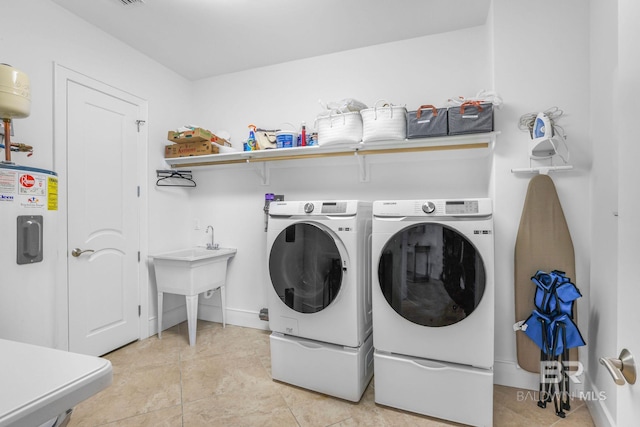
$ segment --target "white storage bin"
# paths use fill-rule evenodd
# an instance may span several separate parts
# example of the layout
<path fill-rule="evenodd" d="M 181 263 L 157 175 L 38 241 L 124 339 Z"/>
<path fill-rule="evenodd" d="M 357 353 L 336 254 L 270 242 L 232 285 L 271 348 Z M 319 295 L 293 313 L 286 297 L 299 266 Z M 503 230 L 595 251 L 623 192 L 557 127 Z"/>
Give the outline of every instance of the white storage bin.
<path fill-rule="evenodd" d="M 406 139 L 406 117 L 407 111 L 405 107 L 400 106 L 396 106 L 381 100 L 377 102 L 373 108 L 364 109 L 360 111 L 362 117 L 363 125 L 362 142 L 366 142 L 382 140 L 402 140 Z M 382 106 L 378 105 L 382 102 Z"/>
<path fill-rule="evenodd" d="M 332 113 L 326 116 L 319 116 L 316 120 L 316 126 L 318 133 L 318 145 L 347 144 L 359 143 L 362 139 L 363 126 L 360 112 L 347 112 L 343 113 L 339 112 Z"/>

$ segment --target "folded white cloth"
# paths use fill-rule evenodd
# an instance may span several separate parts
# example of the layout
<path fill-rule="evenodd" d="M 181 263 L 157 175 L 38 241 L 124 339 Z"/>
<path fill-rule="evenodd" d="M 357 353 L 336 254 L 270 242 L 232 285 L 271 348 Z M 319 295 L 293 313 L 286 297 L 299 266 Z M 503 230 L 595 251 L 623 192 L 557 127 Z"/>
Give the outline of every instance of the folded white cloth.
<path fill-rule="evenodd" d="M 322 100 L 318 100 L 323 109 L 317 116 L 326 116 L 337 113 L 358 112 L 364 109 L 368 108 L 367 105 L 357 100 L 351 98 L 347 98 L 337 102 L 330 102 L 325 104 Z"/>

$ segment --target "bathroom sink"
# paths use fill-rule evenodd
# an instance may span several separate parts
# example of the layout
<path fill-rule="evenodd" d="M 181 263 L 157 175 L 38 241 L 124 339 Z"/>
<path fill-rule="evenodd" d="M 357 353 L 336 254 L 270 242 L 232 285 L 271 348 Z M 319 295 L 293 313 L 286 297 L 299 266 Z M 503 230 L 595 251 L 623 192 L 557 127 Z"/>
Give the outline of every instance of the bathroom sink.
<path fill-rule="evenodd" d="M 169 293 L 182 295 L 186 297 L 190 344 L 195 346 L 195 333 L 197 314 L 198 294 L 219 289 L 220 293 L 223 326 L 226 326 L 225 307 L 225 284 L 228 260 L 236 254 L 237 250 L 233 248 L 219 248 L 215 249 L 195 248 L 187 248 L 150 256 L 154 260 L 158 297 L 158 335 L 161 336 L 162 328 L 162 317 L 163 293 Z"/>

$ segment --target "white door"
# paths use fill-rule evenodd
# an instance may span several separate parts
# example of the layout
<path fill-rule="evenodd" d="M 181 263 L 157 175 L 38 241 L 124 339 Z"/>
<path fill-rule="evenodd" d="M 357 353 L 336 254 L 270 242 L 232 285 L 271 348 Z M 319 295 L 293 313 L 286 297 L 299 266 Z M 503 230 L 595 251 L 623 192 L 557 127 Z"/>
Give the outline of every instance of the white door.
<path fill-rule="evenodd" d="M 139 335 L 139 262 L 140 252 L 138 174 L 138 149 L 140 106 L 122 98 L 119 92 L 102 86 L 99 88 L 67 80 L 67 180 L 68 237 L 69 351 L 93 355 L 101 355 L 137 339 Z"/>
<path fill-rule="evenodd" d="M 605 356 L 617 356 L 623 347 L 627 349 L 633 354 L 637 365 L 640 361 L 640 312 L 637 305 L 640 300 L 640 275 L 638 275 L 638 261 L 640 257 L 640 199 L 638 189 L 640 181 L 640 139 L 637 127 L 637 101 L 640 97 L 640 59 L 637 48 L 637 41 L 640 37 L 640 29 L 637 25 L 637 21 L 640 17 L 640 4 L 635 0 L 623 0 L 618 3 L 619 11 L 619 85 L 618 92 L 621 103 L 618 107 L 619 168 L 619 247 L 618 316 L 618 348 L 610 350 L 617 353 Z M 640 378 L 634 385 L 626 384 L 617 388 L 617 426 L 640 426 Z"/>

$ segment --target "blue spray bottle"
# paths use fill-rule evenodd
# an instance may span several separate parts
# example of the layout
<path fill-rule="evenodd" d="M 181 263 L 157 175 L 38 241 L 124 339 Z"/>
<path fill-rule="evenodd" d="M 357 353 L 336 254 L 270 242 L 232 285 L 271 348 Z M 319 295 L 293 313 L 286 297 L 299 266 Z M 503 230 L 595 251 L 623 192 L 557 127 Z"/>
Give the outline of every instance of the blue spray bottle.
<path fill-rule="evenodd" d="M 252 124 L 248 126 L 250 130 L 248 139 L 247 140 L 244 145 L 244 151 L 253 151 L 258 149 L 255 134 L 256 126 Z"/>

